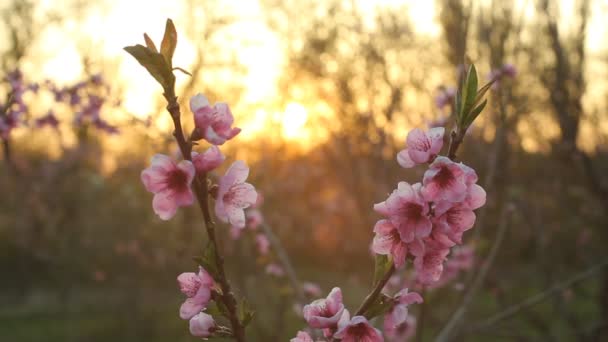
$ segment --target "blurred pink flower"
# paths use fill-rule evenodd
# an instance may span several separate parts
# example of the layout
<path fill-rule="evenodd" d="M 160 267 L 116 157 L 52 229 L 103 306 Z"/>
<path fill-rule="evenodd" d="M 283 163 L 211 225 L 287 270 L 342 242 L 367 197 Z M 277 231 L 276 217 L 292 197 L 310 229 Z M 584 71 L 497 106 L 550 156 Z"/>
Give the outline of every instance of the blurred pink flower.
<path fill-rule="evenodd" d="M 341 339 L 342 342 L 357 342 L 361 341 L 372 342 L 383 342 L 384 340 L 381 332 L 377 329 L 370 325 L 366 318 L 363 316 L 354 316 L 346 324 L 341 324 L 334 337 Z"/>
<path fill-rule="evenodd" d="M 318 299 L 307 305 L 303 309 L 304 318 L 310 327 L 314 328 L 323 329 L 327 328 L 334 329 L 337 325 L 344 311 L 344 307 L 341 290 L 340 288 L 334 287 L 329 294 L 326 299 Z"/>
<path fill-rule="evenodd" d="M 266 266 L 265 271 L 268 274 L 273 276 L 280 277 L 284 276 L 284 271 L 282 267 L 274 263 L 271 263 Z"/>
<path fill-rule="evenodd" d="M 148 191 L 154 193 L 153 205 L 154 212 L 163 220 L 167 220 L 174 216 L 179 206 L 188 206 L 193 203 L 194 197 L 190 187 L 195 174 L 195 169 L 191 162 L 186 160 L 176 163 L 166 155 L 157 154 L 152 157 L 151 166 L 142 171 L 141 176 L 141 180 Z"/>
<path fill-rule="evenodd" d="M 302 331 L 298 331 L 297 336 L 291 339 L 290 342 L 314 342 L 311 337 L 307 332 Z"/>
<path fill-rule="evenodd" d="M 249 169 L 243 161 L 236 161 L 230 167 L 226 173 L 219 181 L 219 186 L 218 195 L 215 204 L 215 212 L 218 218 L 224 222 L 229 223 L 236 228 L 241 228 L 245 227 L 245 215 L 244 210 L 256 202 L 257 194 L 255 188 L 250 184 L 245 182 L 249 173 Z"/>
<path fill-rule="evenodd" d="M 191 318 L 189 322 L 189 329 L 191 334 L 196 337 L 206 338 L 211 336 L 216 329 L 216 324 L 212 316 L 203 312 L 200 312 Z"/>
<path fill-rule="evenodd" d="M 180 309 L 180 317 L 183 319 L 190 319 L 206 307 L 211 298 L 211 290 L 214 284 L 213 278 L 201 267 L 199 267 L 199 273 L 188 272 L 180 274 L 177 279 L 181 292 L 185 294 L 188 297 L 182 305 Z"/>
<path fill-rule="evenodd" d="M 304 293 L 308 296 L 313 297 L 317 297 L 321 295 L 322 291 L 319 285 L 315 283 L 311 282 L 303 282 L 302 285 L 302 289 Z"/>
<path fill-rule="evenodd" d="M 395 327 L 394 328 L 389 320 L 387 327 L 387 320 L 385 319 L 384 331 L 389 341 L 400 342 L 405 342 L 409 340 L 416 335 L 416 318 L 410 315 L 408 315 L 405 322 Z"/>
<path fill-rule="evenodd" d="M 194 115 L 195 125 L 203 139 L 214 145 L 221 145 L 226 141 L 237 135 L 242 130 L 239 128 L 231 128 L 234 121 L 231 111 L 226 103 L 216 103 L 212 108 L 206 97 L 201 94 L 197 94 L 190 99 L 190 108 Z"/>
<path fill-rule="evenodd" d="M 435 201 L 444 200 L 452 202 L 459 202 L 465 199 L 467 187 L 465 183 L 465 173 L 459 164 L 455 163 L 446 157 L 441 156 L 436 158 L 434 162 L 430 165 L 428 170 L 424 173 L 423 182 L 422 194 L 427 201 Z"/>
<path fill-rule="evenodd" d="M 460 246 L 453 249 L 449 258 L 444 265 L 444 269 L 440 278 L 437 282 L 431 285 L 430 288 L 437 288 L 442 287 L 456 279 L 461 272 L 467 270 L 471 269 L 474 263 L 474 251 L 472 247 L 468 246 Z"/>
<path fill-rule="evenodd" d="M 194 164 L 196 171 L 201 173 L 208 172 L 220 166 L 225 159 L 225 156 L 221 152 L 217 146 L 213 145 L 203 153 L 191 152 L 192 163 Z"/>
<path fill-rule="evenodd" d="M 261 234 L 257 234 L 255 239 L 258 252 L 262 255 L 266 255 L 269 251 L 270 243 L 266 235 L 259 233 Z"/>
<path fill-rule="evenodd" d="M 388 220 L 384 219 L 377 222 L 374 227 L 375 236 L 372 243 L 372 249 L 374 253 L 384 255 L 389 255 L 392 257 L 395 267 L 399 268 L 404 265 L 407 252 L 407 246 L 401 239 L 399 232 L 396 227 Z"/>
<path fill-rule="evenodd" d="M 397 160 L 400 165 L 405 168 L 409 168 L 413 167 L 417 164 L 432 162 L 440 151 L 443 145 L 444 127 L 435 127 L 437 128 L 432 128 L 426 133 L 417 128 L 414 129 L 409 132 L 406 141 L 408 147 L 397 154 Z"/>
<path fill-rule="evenodd" d="M 408 289 L 403 289 L 394 296 L 395 302 L 396 302 L 389 312 L 385 317 L 385 322 L 384 324 L 385 328 L 389 328 L 394 329 L 400 325 L 406 322 L 408 315 L 408 306 L 415 303 L 422 303 L 423 301 L 422 297 L 418 293 L 414 292 L 408 293 Z"/>
<path fill-rule="evenodd" d="M 408 243 L 412 241 L 417 237 L 420 238 L 428 236 L 431 232 L 432 226 L 430 218 L 428 217 L 429 211 L 429 206 L 420 194 L 421 186 L 419 182 L 413 185 L 404 182 L 400 182 L 397 189 L 393 191 L 386 201 L 374 205 L 374 210 L 379 213 L 388 217 L 392 223 L 398 230 L 402 241 Z"/>

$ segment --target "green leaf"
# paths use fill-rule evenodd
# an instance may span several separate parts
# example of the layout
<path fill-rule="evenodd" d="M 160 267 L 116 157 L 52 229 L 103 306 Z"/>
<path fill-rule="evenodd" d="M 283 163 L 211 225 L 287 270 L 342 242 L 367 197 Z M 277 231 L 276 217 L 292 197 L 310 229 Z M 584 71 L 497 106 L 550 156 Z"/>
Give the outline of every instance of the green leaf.
<path fill-rule="evenodd" d="M 136 59 L 161 85 L 166 90 L 173 89 L 175 82 L 175 77 L 171 69 L 167 64 L 164 58 L 161 54 L 157 53 L 142 45 L 138 44 L 139 45 L 125 47 L 124 49 Z"/>
<path fill-rule="evenodd" d="M 218 274 L 217 263 L 215 254 L 214 245 L 209 242 L 205 248 L 203 252 L 202 256 L 193 258 L 195 262 L 196 262 L 206 270 L 214 279 L 218 279 Z"/>
<path fill-rule="evenodd" d="M 478 106 L 473 109 L 467 117 L 464 123 L 464 128 L 467 129 L 474 121 L 485 107 L 487 103 L 487 99 L 486 99 Z"/>
<path fill-rule="evenodd" d="M 224 314 L 217 304 L 215 303 L 217 302 L 213 302 L 208 304 L 206 309 L 205 307 L 205 312 L 210 315 L 214 317 L 217 317 L 224 316 Z"/>
<path fill-rule="evenodd" d="M 376 254 L 375 259 L 375 267 L 373 285 L 377 284 L 384 276 L 388 271 L 392 265 L 392 261 L 388 256 L 384 255 Z"/>
<path fill-rule="evenodd" d="M 477 73 L 474 65 L 472 63 L 469 69 L 467 75 L 463 89 L 463 100 L 461 116 L 461 121 L 464 122 L 475 102 L 477 95 L 477 90 L 478 82 Z"/>
<path fill-rule="evenodd" d="M 456 93 L 455 100 L 454 113 L 456 116 L 456 121 L 460 126 L 461 120 L 462 122 L 461 117 L 462 107 L 461 109 L 462 103 L 462 97 L 461 88 L 460 86 Z"/>
<path fill-rule="evenodd" d="M 250 323 L 254 316 L 255 312 L 251 309 L 247 300 L 243 299 L 239 305 L 238 313 L 238 317 L 243 326 L 245 327 Z"/>
<path fill-rule="evenodd" d="M 147 48 L 153 51 L 154 52 L 158 53 L 158 50 L 155 44 L 151 38 L 145 33 L 144 34 L 144 38 Z"/>
<path fill-rule="evenodd" d="M 494 79 L 486 84 L 481 88 L 477 91 L 477 94 L 474 105 L 472 106 L 477 106 L 481 101 L 486 93 L 494 83 L 495 81 Z"/>
<path fill-rule="evenodd" d="M 384 314 L 390 310 L 394 304 L 394 299 L 382 293 L 373 304 L 369 308 L 364 315 L 366 318 L 371 320 L 373 318 Z"/>
<path fill-rule="evenodd" d="M 160 52 L 165 59 L 170 68 L 172 67 L 172 57 L 173 57 L 177 42 L 177 34 L 176 29 L 171 19 L 167 19 L 166 24 L 164 35 L 161 44 Z"/>

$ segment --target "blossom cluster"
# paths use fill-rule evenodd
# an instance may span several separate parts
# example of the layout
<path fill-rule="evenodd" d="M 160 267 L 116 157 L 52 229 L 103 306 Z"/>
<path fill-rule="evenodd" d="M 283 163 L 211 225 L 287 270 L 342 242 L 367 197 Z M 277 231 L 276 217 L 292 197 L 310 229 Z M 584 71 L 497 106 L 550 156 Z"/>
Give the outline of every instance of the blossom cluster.
<path fill-rule="evenodd" d="M 9 72 L 4 81 L 8 84 L 9 88 L 6 102 L 4 104 L 0 103 L 0 137 L 5 140 L 8 139 L 12 130 L 17 127 L 25 121 L 25 116 L 28 112 L 29 109 L 24 100 L 24 95 L 28 92 L 37 92 L 39 88 L 38 84 L 34 83 L 28 84 L 24 81 L 23 73 L 17 68 L 16 70 Z"/>
<path fill-rule="evenodd" d="M 111 90 L 109 85 L 105 82 L 101 74 L 96 74 L 87 78 L 72 85 L 60 86 L 48 81 L 44 83 L 53 95 L 56 102 L 65 104 L 74 115 L 73 124 L 78 127 L 89 124 L 99 130 L 109 134 L 119 134 L 118 128 L 110 123 L 102 117 L 102 111 L 103 107 L 106 103 L 106 99 Z M 40 121 L 40 123 L 48 123 L 53 124 L 52 120 Z M 54 112 L 50 111 L 46 116 L 52 116 Z"/>
<path fill-rule="evenodd" d="M 385 341 L 382 332 L 378 329 L 373 327 L 365 316 L 361 315 L 355 315 L 351 317 L 349 310 L 345 308 L 343 301 L 342 293 L 340 288 L 335 287 L 325 299 L 318 299 L 307 305 L 303 309 L 303 316 L 310 328 L 322 330 L 323 336 L 329 340 L 338 339 L 345 342 L 364 341 L 376 342 Z M 390 333 L 391 330 L 399 329 L 402 325 L 411 320 L 408 315 L 408 306 L 415 303 L 422 303 L 422 297 L 417 293 L 403 289 L 394 295 L 392 299 L 392 304 L 385 318 L 385 332 Z M 291 340 L 291 342 L 309 342 L 313 341 L 309 333 L 304 331 L 299 331 L 296 337 Z"/>
<path fill-rule="evenodd" d="M 102 109 L 110 92 L 110 87 L 100 74 L 93 75 L 84 80 L 68 86 L 59 86 L 49 80 L 40 83 L 27 83 L 21 71 L 17 69 L 8 74 L 4 80 L 9 85 L 7 102 L 0 105 L 0 137 L 6 141 L 14 129 L 21 126 L 38 128 L 49 127 L 58 129 L 60 122 L 56 114 L 56 106 L 62 104 L 67 105 L 66 111 L 74 114 L 73 124 L 78 127 L 88 124 L 103 132 L 114 134 L 119 133 L 118 128 L 101 117 Z M 41 94 L 43 90 L 49 92 L 54 101 L 53 108 L 48 110 L 44 115 L 28 120 L 32 115 L 29 107 L 24 99 L 27 93 Z"/>
<path fill-rule="evenodd" d="M 477 184 L 478 177 L 474 170 L 462 163 L 458 163 L 438 154 L 443 144 L 444 127 L 430 129 L 427 133 L 415 128 L 408 135 L 407 140 L 408 148 L 398 153 L 397 160 L 401 166 L 407 168 L 419 164 L 430 164 L 424 174 L 422 182 L 411 184 L 402 181 L 385 201 L 374 205 L 374 210 L 386 217 L 377 222 L 374 228 L 375 236 L 371 247 L 376 254 L 389 255 L 397 268 L 402 268 L 408 257 L 412 258 L 418 282 L 425 285 L 431 285 L 439 280 L 444 268 L 444 264 L 452 247 L 462 243 L 463 233 L 473 227 L 476 218 L 474 210 L 485 204 L 486 194 L 483 188 Z"/>
<path fill-rule="evenodd" d="M 177 161 L 166 155 L 158 154 L 152 157 L 151 165 L 142 171 L 141 179 L 146 189 L 154 194 L 152 205 L 154 211 L 162 220 L 169 220 L 176 214 L 178 208 L 192 205 L 195 200 L 194 186 L 208 174 L 222 165 L 226 158 L 219 149 L 220 145 L 233 138 L 239 133 L 241 129 L 232 127 L 234 120 L 229 108 L 225 103 L 218 103 L 212 106 L 204 95 L 198 94 L 190 98 L 190 108 L 194 117 L 195 128 L 190 137 L 191 141 L 204 139 L 211 144 L 204 152 L 193 151 L 181 161 Z M 237 160 L 231 165 L 223 176 L 211 188 L 210 194 L 215 200 L 215 216 L 221 221 L 229 224 L 233 230 L 241 231 L 247 225 L 255 229 L 261 222 L 261 215 L 256 219 L 255 214 L 246 215 L 244 210 L 258 203 L 258 195 L 253 185 L 246 182 L 249 174 L 249 168 L 243 161 Z M 212 335 L 218 328 L 213 317 L 204 311 L 212 300 L 215 283 L 211 275 L 200 266 L 198 273 L 184 273 L 177 277 L 181 290 L 188 298 L 180 308 L 180 318 L 190 321 L 190 331 L 194 336 L 206 338 Z M 259 242 L 264 245 L 261 249 L 268 249 L 267 242 Z M 196 194 L 205 196 L 209 194 Z"/>
<path fill-rule="evenodd" d="M 194 336 L 205 338 L 210 336 L 216 329 L 216 323 L 212 316 L 203 311 L 211 301 L 213 289 L 215 284 L 213 279 L 206 270 L 199 266 L 199 273 L 188 272 L 180 274 L 177 278 L 178 284 L 182 293 L 188 297 L 181 306 L 180 311 L 180 319 L 189 320 L 190 333 Z"/>
<path fill-rule="evenodd" d="M 153 203 L 154 212 L 163 220 L 168 220 L 176 214 L 178 207 L 188 206 L 194 204 L 194 195 L 192 189 L 192 184 L 197 174 L 205 174 L 219 167 L 225 159 L 218 146 L 231 139 L 241 130 L 237 128 L 230 128 L 234 120 L 232 115 L 227 105 L 219 103 L 211 107 L 206 97 L 200 93 L 190 99 L 190 108 L 194 115 L 195 131 L 204 133 L 192 133 L 193 138 L 198 135 L 212 144 L 208 149 L 201 153 L 192 150 L 190 157 L 178 162 L 166 155 L 158 154 L 152 157 L 151 166 L 142 171 L 141 180 L 148 191 L 154 194 Z M 251 184 L 245 182 L 249 174 L 249 167 L 241 160 L 234 162 L 219 180 L 215 204 L 215 213 L 218 219 L 229 224 L 234 228 L 241 229 L 245 227 L 246 219 L 244 210 L 254 204 L 257 200 L 257 192 Z"/>

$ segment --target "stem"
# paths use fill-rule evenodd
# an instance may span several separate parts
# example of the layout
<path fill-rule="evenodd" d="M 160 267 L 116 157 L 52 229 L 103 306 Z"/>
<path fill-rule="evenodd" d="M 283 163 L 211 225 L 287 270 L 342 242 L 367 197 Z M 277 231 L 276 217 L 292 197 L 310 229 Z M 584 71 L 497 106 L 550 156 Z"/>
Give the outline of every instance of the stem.
<path fill-rule="evenodd" d="M 354 316 L 363 315 L 375 301 L 379 295 L 380 295 L 381 291 L 389 280 L 396 270 L 393 263 L 390 268 L 376 285 L 370 294 L 368 294 L 364 301 L 360 306 L 354 315 Z"/>
<path fill-rule="evenodd" d="M 455 130 L 451 132 L 450 139 L 450 141 L 448 151 L 448 158 L 454 161 L 456 158 L 456 153 L 458 149 L 464 138 L 466 131 L 457 126 Z"/>
<path fill-rule="evenodd" d="M 294 269 L 286 252 L 277 236 L 274 233 L 270 226 L 262 224 L 262 228 L 264 232 L 269 239 L 272 246 L 276 253 L 279 260 L 286 272 L 299 301 L 303 304 L 306 302 L 306 297 L 304 293 L 297 277 Z"/>
<path fill-rule="evenodd" d="M 469 333 L 480 330 L 484 330 L 490 328 L 497 323 L 503 320 L 511 317 L 523 310 L 539 303 L 553 295 L 562 291 L 574 285 L 575 284 L 592 276 L 603 268 L 608 266 L 608 260 L 607 260 L 595 265 L 584 271 L 579 273 L 568 279 L 560 283 L 556 284 L 545 290 L 516 304 L 509 307 L 503 311 L 496 314 L 479 323 L 475 324 L 470 328 L 466 329 L 466 333 Z"/>
<path fill-rule="evenodd" d="M 215 275 L 222 292 L 219 298 L 224 304 L 228 311 L 228 318 L 231 324 L 234 337 L 236 341 L 243 342 L 245 341 L 244 327 L 239 320 L 237 312 L 237 302 L 225 274 L 224 265 L 224 260 L 219 252 L 219 248 L 215 232 L 215 224 L 211 216 L 209 207 L 207 173 L 197 174 L 194 180 L 193 189 L 203 216 L 208 237 L 213 246 L 214 253 L 218 274 Z M 175 128 L 173 135 L 176 139 L 181 152 L 184 159 L 191 160 L 191 153 L 192 145 L 186 139 L 182 128 L 180 107 L 178 103 L 173 89 L 169 89 L 164 95 L 168 103 L 167 108 L 173 120 Z"/>

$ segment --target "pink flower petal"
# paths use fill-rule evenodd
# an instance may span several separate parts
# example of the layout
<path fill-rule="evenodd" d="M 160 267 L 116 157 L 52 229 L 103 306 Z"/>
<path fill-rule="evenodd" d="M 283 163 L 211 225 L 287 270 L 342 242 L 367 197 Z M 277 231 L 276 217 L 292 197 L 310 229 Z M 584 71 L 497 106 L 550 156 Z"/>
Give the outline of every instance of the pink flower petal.
<path fill-rule="evenodd" d="M 406 168 L 411 168 L 415 166 L 416 164 L 410 157 L 408 149 L 404 149 L 397 154 L 397 161 L 401 167 Z"/>

